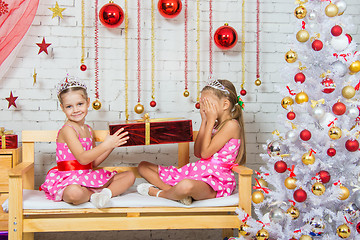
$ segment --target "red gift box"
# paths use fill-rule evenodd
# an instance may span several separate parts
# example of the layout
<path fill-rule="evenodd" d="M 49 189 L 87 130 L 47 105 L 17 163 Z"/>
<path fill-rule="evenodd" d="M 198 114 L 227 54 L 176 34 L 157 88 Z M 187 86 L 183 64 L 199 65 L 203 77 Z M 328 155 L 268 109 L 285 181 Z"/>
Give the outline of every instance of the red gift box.
<path fill-rule="evenodd" d="M 147 145 L 156 144 L 178 143 L 180 142 L 189 142 L 193 141 L 192 120 L 172 119 L 148 119 L 125 121 L 118 122 L 109 124 L 109 129 L 111 135 L 121 128 L 128 132 L 129 139 L 128 139 L 126 144 L 122 145 L 123 146 Z"/>
<path fill-rule="evenodd" d="M 5 131 L 5 129 L 4 128 L 0 128 L 0 149 L 14 149 L 18 147 L 18 140 L 17 135 L 15 135 L 14 136 L 13 131 Z"/>

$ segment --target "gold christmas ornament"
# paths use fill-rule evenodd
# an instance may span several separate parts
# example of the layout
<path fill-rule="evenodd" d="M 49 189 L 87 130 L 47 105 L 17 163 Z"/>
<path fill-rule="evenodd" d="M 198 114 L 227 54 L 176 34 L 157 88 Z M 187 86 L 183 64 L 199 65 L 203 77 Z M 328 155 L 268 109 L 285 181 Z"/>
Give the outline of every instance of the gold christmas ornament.
<path fill-rule="evenodd" d="M 252 201 L 256 204 L 261 203 L 264 199 L 264 194 L 260 191 L 255 191 L 252 195 Z"/>
<path fill-rule="evenodd" d="M 344 186 L 341 185 L 340 187 L 341 191 L 341 193 L 339 197 L 337 197 L 341 200 L 345 200 L 350 196 L 350 192 L 349 189 Z"/>
<path fill-rule="evenodd" d="M 329 17 L 333 17 L 337 16 L 339 10 L 337 6 L 334 4 L 330 2 L 328 6 L 325 9 L 325 14 Z"/>
<path fill-rule="evenodd" d="M 302 19 L 306 16 L 307 12 L 307 9 L 303 6 L 299 6 L 295 9 L 294 14 L 297 17 L 295 18 Z"/>
<path fill-rule="evenodd" d="M 287 109 L 288 106 L 293 104 L 294 102 L 294 100 L 290 97 L 289 96 L 284 98 L 283 98 L 281 102 L 282 107 L 285 109 Z"/>
<path fill-rule="evenodd" d="M 268 187 L 268 183 L 263 179 L 261 178 L 259 179 L 258 180 L 258 181 L 261 187 Z"/>
<path fill-rule="evenodd" d="M 297 53 L 295 51 L 292 50 L 288 51 L 285 55 L 285 60 L 289 63 L 294 63 L 297 59 Z"/>
<path fill-rule="evenodd" d="M 245 229 L 249 227 L 246 223 L 246 221 L 244 224 L 240 225 L 239 229 L 239 233 L 243 236 L 247 236 L 251 234 L 245 230 Z"/>
<path fill-rule="evenodd" d="M 190 95 L 188 90 L 185 90 L 183 94 L 184 97 L 189 97 L 189 95 Z"/>
<path fill-rule="evenodd" d="M 94 110 L 98 110 L 101 109 L 102 105 L 100 101 L 97 99 L 92 103 L 92 107 Z"/>
<path fill-rule="evenodd" d="M 267 240 L 269 239 L 269 235 L 268 231 L 264 229 L 260 229 L 257 233 L 256 235 L 256 239 L 259 240 Z"/>
<path fill-rule="evenodd" d="M 351 72 L 352 73 L 356 73 L 360 71 L 360 61 L 358 60 L 356 61 L 355 61 L 352 63 L 351 64 L 349 67 L 349 69 Z"/>
<path fill-rule="evenodd" d="M 350 99 L 355 96 L 356 92 L 355 88 L 351 86 L 345 86 L 342 90 L 342 94 L 344 98 Z"/>
<path fill-rule="evenodd" d="M 292 218 L 294 220 L 298 218 L 300 214 L 299 210 L 294 206 L 291 206 L 287 211 L 286 213 L 290 215 Z"/>
<path fill-rule="evenodd" d="M 260 86 L 262 82 L 261 81 L 260 79 L 256 79 L 255 81 L 255 85 L 258 86 Z"/>
<path fill-rule="evenodd" d="M 305 92 L 301 91 L 300 93 L 296 94 L 295 99 L 296 103 L 301 104 L 305 102 L 308 102 L 309 98 L 307 94 Z"/>
<path fill-rule="evenodd" d="M 340 139 L 342 134 L 342 132 L 340 128 L 336 127 L 331 127 L 328 132 L 329 137 L 334 140 Z"/>
<path fill-rule="evenodd" d="M 134 107 L 134 111 L 138 114 L 140 114 L 144 112 L 144 106 L 140 103 L 139 103 Z"/>
<path fill-rule="evenodd" d="M 307 31 L 303 29 L 303 30 L 298 31 L 297 35 L 296 33 L 296 38 L 298 41 L 303 43 L 304 42 L 308 41 L 308 40 L 310 36 L 308 32 L 309 31 Z"/>
<path fill-rule="evenodd" d="M 316 182 L 312 185 L 312 189 L 311 189 L 313 193 L 314 194 L 318 196 L 323 195 L 325 191 L 325 186 L 323 184 L 319 182 Z"/>
<path fill-rule="evenodd" d="M 303 235 L 298 239 L 301 240 L 312 240 L 312 237 L 308 235 Z"/>
<path fill-rule="evenodd" d="M 291 189 L 295 189 L 296 187 L 296 183 L 297 179 L 296 178 L 288 177 L 287 177 L 284 182 L 284 183 L 286 187 L 286 188 Z"/>
<path fill-rule="evenodd" d="M 351 232 L 350 228 L 345 224 L 341 225 L 337 228 L 337 233 L 339 237 L 344 238 L 348 238 L 350 236 Z"/>
<path fill-rule="evenodd" d="M 310 165 L 314 163 L 315 161 L 315 157 L 313 153 L 310 156 L 310 152 L 306 152 L 308 153 L 303 154 L 302 158 L 302 162 L 306 165 Z"/>

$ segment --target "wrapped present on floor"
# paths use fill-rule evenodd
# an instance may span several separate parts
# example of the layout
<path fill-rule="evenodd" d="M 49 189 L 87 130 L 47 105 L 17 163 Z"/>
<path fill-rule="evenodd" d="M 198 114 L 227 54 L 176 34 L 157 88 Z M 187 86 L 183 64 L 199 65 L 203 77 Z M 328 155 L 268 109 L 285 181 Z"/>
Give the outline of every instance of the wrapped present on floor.
<path fill-rule="evenodd" d="M 190 120 L 170 118 L 166 118 L 150 119 L 146 113 L 144 118 L 139 120 L 134 120 L 111 123 L 109 125 L 110 135 L 114 134 L 118 129 L 124 128 L 124 132 L 125 131 L 129 132 L 128 136 L 131 137 L 126 141 L 128 142 L 122 146 L 148 145 L 155 144 L 163 144 L 172 143 L 189 142 L 193 141 L 192 121 Z"/>
<path fill-rule="evenodd" d="M 0 130 L 0 139 L 1 137 L 0 144 L 0 149 L 14 149 L 18 147 L 18 139 L 17 135 L 13 134 L 13 131 L 5 131 L 5 128 L 1 127 Z"/>

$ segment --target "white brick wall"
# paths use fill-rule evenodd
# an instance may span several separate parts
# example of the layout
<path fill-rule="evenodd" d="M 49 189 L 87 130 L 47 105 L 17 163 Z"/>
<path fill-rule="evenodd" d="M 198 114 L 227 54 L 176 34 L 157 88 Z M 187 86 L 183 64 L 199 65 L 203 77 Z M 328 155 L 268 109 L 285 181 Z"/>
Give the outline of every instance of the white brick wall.
<path fill-rule="evenodd" d="M 37 14 L 20 51 L 8 72 L 0 80 L 0 126 L 14 130 L 19 135 L 23 129 L 58 129 L 63 123 L 65 118 L 59 107 L 54 86 L 68 73 L 87 81 L 90 97 L 94 101 L 94 1 L 86 1 L 86 52 L 88 56 L 85 61 L 89 71 L 83 72 L 79 71 L 81 52 L 81 0 L 58 0 L 59 6 L 67 9 L 63 12 L 64 19 L 52 18 L 52 12 L 47 8 L 55 6 L 55 1 L 41 1 Z M 276 125 L 278 114 L 285 114 L 279 103 L 281 98 L 273 86 L 286 83 L 276 71 L 284 62 L 284 54 L 288 49 L 288 36 L 296 33 L 300 27 L 292 13 L 295 8 L 294 0 L 261 0 L 261 76 L 262 84 L 259 88 L 254 85 L 256 65 L 256 0 L 246 0 L 246 78 L 245 89 L 249 92 L 244 98 L 246 106 L 245 114 L 248 161 L 247 166 L 257 169 L 261 163 L 259 153 L 263 153 L 262 144 L 271 137 L 271 132 L 281 126 Z M 173 20 L 166 20 L 156 11 L 156 47 L 156 96 L 157 106 L 154 110 L 148 107 L 151 99 L 151 87 L 150 74 L 151 68 L 150 15 L 151 1 L 142 1 L 141 31 L 142 61 L 142 85 L 141 100 L 152 117 L 185 117 L 193 120 L 194 129 L 198 129 L 200 117 L 194 106 L 196 99 L 196 0 L 189 1 L 189 82 L 190 98 L 183 98 L 184 82 L 184 17 L 183 13 Z M 108 121 L 114 121 L 125 118 L 124 93 L 124 23 L 118 29 L 107 29 L 99 23 L 100 65 L 100 96 L 103 106 L 100 111 L 90 110 L 86 121 L 95 129 L 106 129 Z M 174 164 L 177 154 L 174 146 L 141 147 L 116 149 L 105 164 L 110 165 L 128 164 L 135 165 L 141 160 L 149 160 L 161 165 Z M 87 239 L 91 236 L 109 236 L 105 239 L 123 239 L 127 238 L 138 239 L 219 239 L 221 235 L 217 229 L 212 231 L 148 231 L 93 234 L 66 234 L 73 239 Z M 241 82 L 241 42 L 235 48 L 226 52 L 219 50 L 214 44 L 213 67 L 215 76 L 232 80 L 239 90 Z M 130 118 L 139 118 L 132 110 L 136 103 L 137 35 L 137 20 L 136 1 L 129 1 L 129 80 Z M 241 40 L 241 0 L 213 0 L 214 31 L 225 23 L 235 28 Z M 208 1 L 201 1 L 201 76 L 204 81 L 208 76 Z M 36 184 L 41 184 L 48 169 L 54 165 L 54 144 L 44 144 L 37 147 Z M 355 27 L 351 34 L 357 43 L 360 39 L 357 26 L 360 22 L 359 11 L 360 3 L 356 0 L 347 0 L 348 6 L 346 13 L 352 15 Z M 41 42 L 44 36 L 51 45 L 48 49 L 50 55 L 37 54 L 39 49 L 35 43 Z M 16 103 L 18 107 L 7 109 L 8 103 L 5 99 L 11 91 L 18 97 Z M 36 239 L 62 239 L 64 234 L 38 234 Z M 38 74 L 38 82 L 34 87 L 32 76 L 35 67 Z M 108 1 L 99 0 L 99 9 Z M 124 0 L 114 1 L 124 8 Z"/>

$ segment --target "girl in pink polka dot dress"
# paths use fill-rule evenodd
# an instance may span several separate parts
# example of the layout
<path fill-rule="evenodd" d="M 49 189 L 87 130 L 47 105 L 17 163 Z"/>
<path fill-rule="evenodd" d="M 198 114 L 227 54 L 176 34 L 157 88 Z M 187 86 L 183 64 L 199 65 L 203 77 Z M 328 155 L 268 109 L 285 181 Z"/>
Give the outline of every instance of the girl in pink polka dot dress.
<path fill-rule="evenodd" d="M 89 201 L 99 208 L 104 207 L 111 197 L 116 196 L 126 191 L 135 182 L 135 175 L 131 172 L 124 172 L 120 173 L 107 171 L 102 169 L 96 170 L 92 167 L 96 167 L 104 161 L 114 148 L 125 144 L 128 138 L 127 133 L 121 129 L 113 135 L 108 135 L 102 143 L 96 146 L 93 136 L 93 131 L 89 125 L 85 124 L 85 118 L 88 112 L 88 108 L 90 104 L 90 100 L 87 96 L 86 87 L 85 85 L 73 79 L 66 78 L 64 82 L 60 83 L 58 89 L 58 97 L 61 107 L 67 118 L 65 125 L 58 132 L 56 143 L 56 158 L 57 166 L 51 169 L 46 176 L 45 182 L 41 185 L 40 189 L 44 191 L 48 199 L 56 201 L 63 201 L 77 205 Z"/>
<path fill-rule="evenodd" d="M 225 197 L 231 195 L 236 186 L 235 178 L 231 168 L 240 164 L 244 164 L 246 160 L 244 134 L 243 114 L 242 113 L 243 103 L 240 97 L 237 96 L 235 87 L 229 80 L 214 80 L 204 87 L 201 93 L 200 106 L 200 113 L 202 121 L 194 146 L 194 154 L 201 159 L 194 163 L 190 163 L 180 168 L 159 166 L 145 161 L 141 162 L 138 167 L 139 172 L 149 183 L 140 184 L 137 189 L 140 194 L 166 198 L 179 201 L 187 205 L 191 204 L 193 199 L 200 200 L 218 197 Z"/>

